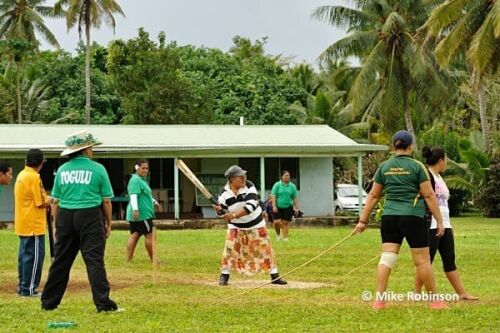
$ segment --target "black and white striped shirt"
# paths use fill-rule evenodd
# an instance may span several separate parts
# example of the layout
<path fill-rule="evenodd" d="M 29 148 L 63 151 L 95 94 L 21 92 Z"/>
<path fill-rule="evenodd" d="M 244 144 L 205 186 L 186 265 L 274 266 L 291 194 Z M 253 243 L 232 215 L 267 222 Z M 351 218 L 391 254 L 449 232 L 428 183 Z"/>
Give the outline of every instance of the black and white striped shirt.
<path fill-rule="evenodd" d="M 265 222 L 262 215 L 262 210 L 260 206 L 259 198 L 257 190 L 253 183 L 247 181 L 244 187 L 240 188 L 236 196 L 231 190 L 228 183 L 221 192 L 218 199 L 221 207 L 231 213 L 235 212 L 243 208 L 248 214 L 232 220 L 228 224 L 228 229 L 251 229 L 265 227 Z"/>

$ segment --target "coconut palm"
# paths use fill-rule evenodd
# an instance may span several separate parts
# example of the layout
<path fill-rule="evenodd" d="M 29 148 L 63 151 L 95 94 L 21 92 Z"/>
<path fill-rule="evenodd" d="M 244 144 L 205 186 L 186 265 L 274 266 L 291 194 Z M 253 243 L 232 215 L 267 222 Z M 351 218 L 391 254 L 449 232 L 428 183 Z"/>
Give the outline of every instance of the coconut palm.
<path fill-rule="evenodd" d="M 362 67 L 353 84 L 350 95 L 354 112 L 367 114 L 362 118 L 368 119 L 376 113 L 388 131 L 393 131 L 402 125 L 399 119 L 403 116 L 407 130 L 415 134 L 409 102 L 409 95 L 411 91 L 418 93 L 419 98 L 429 97 L 432 91 L 445 95 L 447 90 L 433 64 L 431 56 L 426 52 L 419 52 L 414 45 L 413 35 L 424 22 L 430 9 L 431 1 L 415 0 L 400 1 L 392 0 L 355 0 L 355 8 L 339 6 L 321 6 L 314 11 L 313 17 L 327 22 L 335 26 L 348 28 L 349 35 L 328 47 L 320 57 L 321 61 L 343 59 L 354 56 L 361 60 Z"/>
<path fill-rule="evenodd" d="M 442 38 L 437 45 L 435 52 L 437 61 L 442 67 L 446 67 L 454 57 L 463 55 L 463 50 L 466 50 L 466 58 L 471 70 L 473 84 L 477 89 L 481 126 L 487 151 L 490 151 L 490 132 L 487 115 L 484 79 L 488 74 L 496 73 L 498 69 L 500 56 L 500 1 L 490 0 L 447 0 L 432 11 L 430 16 L 421 29 L 427 33 L 427 37 L 435 37 Z"/>
<path fill-rule="evenodd" d="M 290 75 L 293 77 L 298 79 L 303 89 L 309 94 L 315 95 L 318 90 L 322 86 L 322 82 L 318 76 L 318 75 L 310 65 L 306 64 L 299 64 L 298 66 L 294 67 L 290 70 Z"/>
<path fill-rule="evenodd" d="M 339 129 L 343 124 L 340 114 L 344 106 L 342 98 L 345 92 L 340 91 L 329 93 L 319 90 L 316 95 L 309 94 L 308 96 L 306 105 L 304 106 L 301 102 L 297 101 L 290 106 L 289 109 L 290 113 L 295 116 L 299 124 L 326 124 L 335 129 Z"/>
<path fill-rule="evenodd" d="M 91 95 L 90 62 L 90 31 L 92 27 L 99 29 L 103 22 L 115 29 L 116 24 L 113 14 L 118 13 L 124 16 L 125 15 L 119 4 L 114 0 L 58 0 L 54 6 L 54 13 L 65 13 L 66 17 L 66 23 L 68 30 L 77 25 L 80 38 L 81 38 L 83 29 L 85 29 L 86 49 L 86 62 L 85 71 L 86 93 L 85 111 L 86 113 L 86 123 L 90 125 Z"/>
<path fill-rule="evenodd" d="M 47 98 L 49 93 L 49 89 L 47 85 L 40 79 L 36 79 L 34 80 L 24 80 L 22 85 L 24 105 L 24 123 L 28 123 L 39 122 L 42 120 L 42 114 L 45 112 L 49 105 L 49 101 Z"/>
<path fill-rule="evenodd" d="M 52 7 L 42 5 L 46 0 L 0 0 L 0 38 L 11 39 L 23 39 L 28 41 L 35 45 L 39 45 L 35 34 L 38 34 L 51 45 L 58 48 L 59 45 L 54 35 L 45 24 L 43 18 L 46 17 L 53 17 L 58 16 L 53 13 Z"/>

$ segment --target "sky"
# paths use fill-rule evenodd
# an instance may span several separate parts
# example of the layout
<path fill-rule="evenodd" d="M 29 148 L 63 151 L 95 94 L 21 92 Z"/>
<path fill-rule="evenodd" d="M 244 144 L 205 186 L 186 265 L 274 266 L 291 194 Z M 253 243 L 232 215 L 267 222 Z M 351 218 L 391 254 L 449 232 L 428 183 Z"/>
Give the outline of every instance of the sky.
<path fill-rule="evenodd" d="M 278 55 L 293 59 L 296 63 L 305 62 L 316 65 L 318 56 L 331 44 L 346 35 L 344 31 L 312 18 L 311 14 L 316 7 L 324 5 L 343 5 L 345 0 L 184 0 L 180 1 L 168 0 L 117 0 L 127 17 L 115 14 L 116 30 L 114 35 L 112 28 L 103 25 L 99 30 L 92 31 L 91 39 L 104 46 L 114 39 L 129 39 L 137 36 L 138 27 L 143 27 L 155 39 L 160 31 L 165 31 L 168 41 L 175 41 L 180 45 L 191 44 L 197 46 L 212 47 L 227 51 L 232 45 L 232 38 L 237 35 L 256 40 L 264 37 L 268 38 L 265 50 L 267 54 Z M 67 31 L 65 19 L 45 19 L 47 25 L 55 35 L 63 49 L 74 53 L 78 40 L 77 28 Z M 56 0 L 48 0 L 45 5 L 53 5 Z M 42 49 L 49 49 L 48 45 L 42 42 Z"/>

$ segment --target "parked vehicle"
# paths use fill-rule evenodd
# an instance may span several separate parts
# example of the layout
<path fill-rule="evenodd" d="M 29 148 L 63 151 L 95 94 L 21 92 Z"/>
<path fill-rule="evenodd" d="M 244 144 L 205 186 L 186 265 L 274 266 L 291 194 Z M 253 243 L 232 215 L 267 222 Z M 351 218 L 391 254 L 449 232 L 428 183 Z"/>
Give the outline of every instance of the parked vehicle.
<path fill-rule="evenodd" d="M 335 212 L 357 212 L 359 204 L 358 193 L 358 185 L 348 184 L 338 184 L 334 196 L 334 206 Z M 362 189 L 362 198 L 363 208 L 366 203 L 367 193 Z"/>

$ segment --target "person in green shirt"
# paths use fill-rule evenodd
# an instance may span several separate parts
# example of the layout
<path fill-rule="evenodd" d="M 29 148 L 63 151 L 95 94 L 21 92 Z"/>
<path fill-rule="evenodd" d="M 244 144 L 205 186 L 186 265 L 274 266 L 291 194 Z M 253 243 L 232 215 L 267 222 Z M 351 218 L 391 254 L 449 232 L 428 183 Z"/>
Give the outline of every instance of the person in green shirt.
<path fill-rule="evenodd" d="M 413 147 L 413 136 L 408 132 L 403 130 L 395 133 L 392 140 L 395 153 L 393 157 L 382 163 L 376 172 L 373 186 L 368 196 L 367 201 L 356 226 L 354 232 L 361 233 L 366 229 L 367 220 L 372 210 L 378 202 L 382 195 L 385 195 L 385 202 L 380 231 L 382 240 L 382 254 L 377 270 L 376 296 L 372 308 L 377 310 L 385 307 L 385 302 L 388 298 L 385 291 L 391 271 L 396 262 L 403 239 L 406 238 L 410 248 L 417 275 L 430 295 L 436 295 L 436 284 L 430 260 L 429 247 L 428 227 L 424 218 L 425 212 L 425 201 L 437 222 L 437 237 L 442 236 L 444 232 L 443 221 L 425 166 L 420 162 L 411 158 Z M 431 299 L 430 308 L 439 309 L 447 307 L 443 301 L 438 299 Z"/>
<path fill-rule="evenodd" d="M 52 207 L 55 223 L 55 256 L 50 268 L 48 278 L 41 297 L 42 309 L 47 310 L 54 310 L 59 306 L 67 286 L 71 267 L 80 250 L 85 263 L 95 305 L 98 312 L 118 311 L 117 304 L 109 298 L 110 288 L 105 269 L 104 258 L 105 239 L 111 235 L 111 217 L 112 209 L 110 200 L 113 196 L 113 192 L 107 172 L 104 166 L 92 160 L 93 154 L 93 146 L 102 144 L 86 131 L 71 134 L 65 142 L 66 148 L 60 156 L 67 156 L 71 159 L 58 168 L 51 194 L 53 202 Z M 105 225 L 102 218 L 104 212 Z"/>
<path fill-rule="evenodd" d="M 127 190 L 130 198 L 127 208 L 126 218 L 129 223 L 130 236 L 127 243 L 127 261 L 132 261 L 135 249 L 139 239 L 143 234 L 145 239 L 145 247 L 151 260 L 153 260 L 153 240 L 152 236 L 153 224 L 153 219 L 155 216 L 155 205 L 160 213 L 161 211 L 161 205 L 153 198 L 151 189 L 148 183 L 149 163 L 145 160 L 137 160 L 134 166 L 135 172 L 130 179 L 127 186 Z"/>
<path fill-rule="evenodd" d="M 289 231 L 289 223 L 291 222 L 292 218 L 298 211 L 299 200 L 298 199 L 298 192 L 295 184 L 290 181 L 290 171 L 284 170 L 281 175 L 281 180 L 275 183 L 272 188 L 271 195 L 274 217 L 273 223 L 277 236 L 277 240 L 288 241 Z M 281 236 L 280 234 L 281 228 L 283 232 Z"/>

